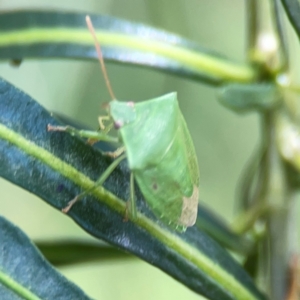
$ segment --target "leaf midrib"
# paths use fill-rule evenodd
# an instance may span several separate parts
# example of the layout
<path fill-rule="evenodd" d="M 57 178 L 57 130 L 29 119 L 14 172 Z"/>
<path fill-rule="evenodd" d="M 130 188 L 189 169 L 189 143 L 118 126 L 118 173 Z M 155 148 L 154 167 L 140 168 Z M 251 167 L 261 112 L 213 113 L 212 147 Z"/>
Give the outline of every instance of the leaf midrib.
<path fill-rule="evenodd" d="M 24 299 L 29 300 L 41 300 L 43 299 L 39 297 L 34 294 L 27 288 L 17 282 L 11 277 L 10 276 L 5 274 L 1 268 L 0 269 L 0 282 L 7 287 L 16 294 Z"/>
<path fill-rule="evenodd" d="M 163 56 L 178 62 L 199 73 L 207 73 L 211 75 L 231 81 L 244 82 L 250 82 L 256 79 L 257 72 L 254 68 L 246 64 L 240 64 L 231 62 L 230 60 L 222 59 L 206 53 L 192 50 L 178 46 L 153 40 L 143 38 L 140 36 L 128 35 L 115 32 L 109 32 L 97 29 L 97 37 L 102 46 L 118 47 L 131 49 Z M 4 47 L 16 45 L 17 46 L 46 43 L 67 43 L 80 44 L 93 47 L 93 40 L 88 30 L 64 27 L 46 28 L 34 28 L 6 31 L 0 31 L 0 47 Z"/>

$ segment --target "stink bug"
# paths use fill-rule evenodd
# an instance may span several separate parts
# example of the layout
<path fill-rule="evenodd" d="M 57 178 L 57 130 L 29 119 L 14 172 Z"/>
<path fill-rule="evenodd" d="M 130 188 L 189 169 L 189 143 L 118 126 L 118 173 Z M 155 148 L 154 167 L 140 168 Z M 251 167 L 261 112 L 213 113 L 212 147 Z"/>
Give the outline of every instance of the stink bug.
<path fill-rule="evenodd" d="M 103 119 L 112 120 L 113 124 L 118 131 L 118 140 L 102 132 L 80 131 L 70 127 L 58 127 L 48 126 L 48 130 L 62 130 L 93 140 L 103 140 L 122 143 L 123 147 L 118 149 L 115 153 L 117 157 L 111 165 L 102 175 L 94 186 L 102 185 L 122 159 L 127 158 L 131 173 L 130 184 L 131 189 L 130 206 L 131 217 L 136 217 L 136 209 L 134 193 L 134 179 L 135 179 L 143 195 L 146 202 L 156 216 L 168 225 L 180 231 L 184 231 L 188 227 L 194 225 L 197 215 L 199 187 L 199 170 L 194 146 L 185 121 L 179 107 L 176 93 L 167 94 L 163 96 L 138 103 L 116 101 L 108 79 L 100 46 L 97 40 L 90 20 L 88 15 L 86 19 L 89 28 L 94 38 L 99 60 L 112 100 L 108 105 L 108 116 L 100 119 L 100 127 L 103 127 Z M 89 191 L 87 191 L 74 198 L 63 211 L 67 212 L 75 202 Z"/>

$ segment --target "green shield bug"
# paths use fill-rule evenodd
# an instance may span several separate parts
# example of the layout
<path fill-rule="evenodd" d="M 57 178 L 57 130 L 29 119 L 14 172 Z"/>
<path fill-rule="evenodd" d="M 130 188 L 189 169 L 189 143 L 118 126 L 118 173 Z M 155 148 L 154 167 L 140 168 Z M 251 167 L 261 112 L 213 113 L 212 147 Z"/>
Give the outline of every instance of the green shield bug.
<path fill-rule="evenodd" d="M 112 101 L 108 105 L 108 116 L 100 119 L 100 127 L 103 128 L 103 119 L 110 120 L 118 132 L 118 138 L 110 136 L 105 132 L 79 131 L 70 127 L 54 127 L 48 124 L 48 130 L 56 130 L 66 131 L 72 134 L 90 138 L 94 140 L 102 140 L 118 142 L 124 146 L 112 154 L 117 157 L 95 184 L 95 188 L 103 183 L 122 159 L 127 158 L 131 173 L 130 180 L 130 200 L 129 205 L 131 218 L 136 218 L 136 212 L 134 190 L 134 179 L 135 179 L 143 195 L 146 202 L 155 215 L 168 225 L 180 231 L 185 231 L 187 227 L 194 225 L 197 217 L 199 186 L 199 169 L 194 146 L 185 121 L 179 107 L 176 93 L 167 94 L 160 97 L 137 103 L 118 101 L 113 94 L 106 71 L 100 46 L 97 41 L 95 33 L 89 17 L 87 16 L 86 21 L 94 39 L 99 60 Z M 89 191 L 85 191 L 70 202 L 63 211 L 67 213 L 74 203 Z"/>

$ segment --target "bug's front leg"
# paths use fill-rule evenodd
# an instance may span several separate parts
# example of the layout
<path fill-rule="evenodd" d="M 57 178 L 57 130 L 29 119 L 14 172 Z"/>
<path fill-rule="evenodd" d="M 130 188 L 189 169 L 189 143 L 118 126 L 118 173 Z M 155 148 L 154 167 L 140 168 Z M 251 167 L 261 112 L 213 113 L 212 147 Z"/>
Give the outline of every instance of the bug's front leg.
<path fill-rule="evenodd" d="M 104 126 L 104 121 L 109 121 L 111 119 L 110 116 L 99 116 L 98 118 L 98 122 L 101 130 L 104 131 L 106 128 L 105 124 Z"/>
<path fill-rule="evenodd" d="M 125 151 L 125 147 L 121 147 L 119 148 L 118 148 L 114 151 L 108 151 L 103 153 L 103 154 L 113 158 L 117 158 L 118 157 Z"/>
<path fill-rule="evenodd" d="M 93 140 L 100 141 L 104 141 L 116 143 L 118 142 L 118 139 L 114 137 L 110 136 L 105 133 L 100 132 L 96 131 L 84 130 L 79 130 L 73 127 L 69 126 L 54 126 L 50 124 L 48 124 L 47 129 L 49 131 L 57 131 L 66 132 L 70 133 L 73 136 L 77 136 L 83 138 L 87 138 Z"/>

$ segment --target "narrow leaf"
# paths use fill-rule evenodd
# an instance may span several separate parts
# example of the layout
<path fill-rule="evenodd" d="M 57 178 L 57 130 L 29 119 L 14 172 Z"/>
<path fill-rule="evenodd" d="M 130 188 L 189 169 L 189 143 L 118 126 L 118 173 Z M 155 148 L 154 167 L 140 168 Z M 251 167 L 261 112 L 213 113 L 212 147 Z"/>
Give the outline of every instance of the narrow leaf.
<path fill-rule="evenodd" d="M 77 241 L 41 241 L 35 243 L 36 245 L 49 262 L 57 266 L 75 264 L 94 261 L 101 261 L 116 260 L 120 259 L 122 260 L 127 259 L 133 257 L 126 253 L 114 247 L 106 245 L 93 243 L 89 242 Z"/>
<path fill-rule="evenodd" d="M 237 252 L 245 254 L 252 250 L 252 242 L 246 238 L 235 233 L 230 228 L 225 222 L 225 221 L 201 204 L 199 204 L 198 211 L 198 216 L 197 220 L 196 225 L 200 230 L 202 230 L 224 247 Z"/>
<path fill-rule="evenodd" d="M 4 218 L 0 216 L 0 291 L 1 299 L 13 300 L 16 299 L 39 300 L 46 299 L 83 299 L 91 299 L 83 293 L 80 289 L 70 282 L 55 270 L 45 259 L 22 231 Z"/>
<path fill-rule="evenodd" d="M 105 59 L 149 67 L 194 79 L 208 82 L 212 84 L 218 84 L 224 81 L 247 82 L 255 80 L 257 74 L 255 69 L 248 65 L 235 63 L 211 51 L 206 50 L 198 45 L 171 33 L 146 26 L 110 17 L 91 14 L 91 18 L 96 29 L 98 38 L 102 46 Z M 85 14 L 47 11 L 19 11 L 17 12 L 6 12 L 0 14 L 0 59 L 11 59 L 16 62 L 26 58 L 54 58 L 58 57 L 88 59 L 97 59 L 93 41 L 85 23 Z"/>
<path fill-rule="evenodd" d="M 129 173 L 125 162 L 108 178 L 103 187 L 95 188 L 92 193 L 73 206 L 68 215 L 83 228 L 91 234 L 138 256 L 163 270 L 196 292 L 214 300 L 224 300 L 243 299 L 248 300 L 265 299 L 263 295 L 258 291 L 251 279 L 226 251 L 195 226 L 189 229 L 183 234 L 176 233 L 163 226 L 151 213 L 144 202 L 139 191 L 137 191 L 137 202 L 138 211 L 137 218 L 124 222 L 126 204 L 124 200 L 129 199 Z M 47 132 L 47 124 L 55 125 L 59 123 L 46 111 L 32 99 L 2 79 L 0 85 L 0 175 L 9 180 L 37 195 L 56 208 L 60 209 L 66 206 L 67 202 L 81 192 L 94 186 L 94 182 L 110 163 L 111 159 L 102 156 L 100 152 L 86 144 L 81 140 L 63 132 Z"/>
<path fill-rule="evenodd" d="M 243 113 L 255 110 L 258 111 L 264 111 L 269 110 L 275 107 L 279 103 L 280 97 L 280 93 L 278 89 L 272 84 L 239 84 L 230 84 L 222 86 L 219 90 L 218 97 L 220 103 L 229 108 L 239 113 Z"/>
<path fill-rule="evenodd" d="M 287 15 L 299 38 L 300 38 L 300 4 L 299 0 L 281 0 L 284 7 L 286 11 Z"/>

